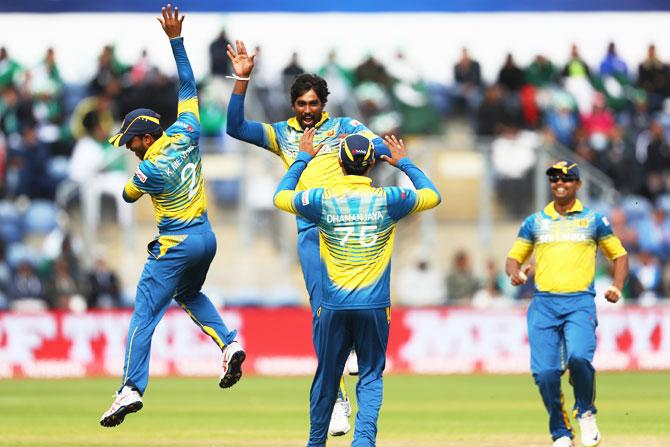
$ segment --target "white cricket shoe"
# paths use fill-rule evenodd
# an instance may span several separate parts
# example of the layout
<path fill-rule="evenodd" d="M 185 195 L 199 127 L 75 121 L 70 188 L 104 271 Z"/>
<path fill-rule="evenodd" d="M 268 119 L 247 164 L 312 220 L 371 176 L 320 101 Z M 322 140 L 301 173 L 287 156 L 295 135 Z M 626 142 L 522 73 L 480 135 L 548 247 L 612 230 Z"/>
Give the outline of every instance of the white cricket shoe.
<path fill-rule="evenodd" d="M 142 399 L 138 391 L 135 390 L 128 386 L 124 386 L 122 390 L 116 394 L 115 399 L 110 408 L 102 416 L 100 420 L 100 425 L 107 427 L 113 427 L 122 423 L 126 415 L 132 413 L 139 411 L 143 406 Z"/>
<path fill-rule="evenodd" d="M 567 436 L 563 436 L 555 440 L 552 446 L 555 447 L 575 447 L 575 446 L 572 439 Z"/>
<path fill-rule="evenodd" d="M 349 400 L 343 400 L 338 398 L 334 406 L 329 425 L 329 434 L 332 436 L 342 436 L 350 431 L 349 415 L 351 414 L 351 406 Z"/>
<path fill-rule="evenodd" d="M 348 356 L 345 366 L 349 374 L 349 375 L 356 376 L 360 373 L 359 372 L 357 357 L 356 353 L 353 349 Z"/>
<path fill-rule="evenodd" d="M 233 341 L 223 350 L 223 371 L 220 377 L 219 386 L 222 388 L 229 388 L 236 384 L 240 379 L 242 375 L 242 371 L 241 367 L 246 358 L 246 354 L 245 352 L 237 341 Z"/>
<path fill-rule="evenodd" d="M 590 410 L 581 415 L 578 419 L 580 427 L 582 447 L 594 447 L 599 445 L 602 440 L 602 437 L 597 426 L 595 416 Z"/>

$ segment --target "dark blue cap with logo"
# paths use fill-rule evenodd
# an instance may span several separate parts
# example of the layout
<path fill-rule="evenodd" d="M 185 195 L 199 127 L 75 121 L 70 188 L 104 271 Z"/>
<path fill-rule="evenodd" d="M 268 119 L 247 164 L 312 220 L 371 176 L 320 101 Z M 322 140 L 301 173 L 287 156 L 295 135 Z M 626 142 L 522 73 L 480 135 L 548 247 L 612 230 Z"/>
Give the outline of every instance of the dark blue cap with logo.
<path fill-rule="evenodd" d="M 367 138 L 361 135 L 356 134 L 352 135 L 349 135 L 340 141 L 339 157 L 344 165 L 366 167 L 370 166 L 375 158 L 375 152 L 373 143 Z"/>
<path fill-rule="evenodd" d="M 128 141 L 134 136 L 142 136 L 146 134 L 151 134 L 161 129 L 160 124 L 160 115 L 148 108 L 140 108 L 129 112 L 124 119 L 120 131 L 109 139 L 109 143 L 116 147 L 125 146 Z"/>
<path fill-rule="evenodd" d="M 570 160 L 562 160 L 554 163 L 551 167 L 546 170 L 546 175 L 556 175 L 561 174 L 565 176 L 571 176 L 578 180 L 580 179 L 580 175 L 578 165 L 574 162 Z"/>

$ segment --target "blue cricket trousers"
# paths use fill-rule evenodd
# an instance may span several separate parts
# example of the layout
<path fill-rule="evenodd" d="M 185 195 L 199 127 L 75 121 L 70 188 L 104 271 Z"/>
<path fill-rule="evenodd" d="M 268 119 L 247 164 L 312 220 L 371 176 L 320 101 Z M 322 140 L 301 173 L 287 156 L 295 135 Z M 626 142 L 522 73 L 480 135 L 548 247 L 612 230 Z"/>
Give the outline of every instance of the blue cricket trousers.
<path fill-rule="evenodd" d="M 174 298 L 204 333 L 211 337 L 222 350 L 235 339 L 236 331 L 229 331 L 215 307 L 201 289 L 217 248 L 215 234 L 204 224 L 203 232 L 180 235 L 162 235 L 147 246 L 149 254 L 137 287 L 135 306 L 130 323 L 126 346 L 122 387 L 129 384 L 143 394 L 147 386 L 148 380 L 151 340 L 154 330 Z"/>
<path fill-rule="evenodd" d="M 557 295 L 542 293 L 534 296 L 527 314 L 528 334 L 531 357 L 531 371 L 549 415 L 549 427 L 553 441 L 565 435 L 573 439 L 574 434 L 564 404 L 564 398 L 561 388 L 561 377 L 567 367 L 570 372 L 570 381 L 573 386 L 575 401 L 574 411 L 578 417 L 586 411 L 597 412 L 594 405 L 595 395 L 595 372 L 592 363 L 596 347 L 596 337 L 595 332 L 597 324 L 596 311 L 593 295 L 589 294 L 569 295 Z"/>
<path fill-rule="evenodd" d="M 382 401 L 383 387 L 383 373 L 385 366 L 389 333 L 390 315 L 388 308 L 357 310 L 333 310 L 322 308 L 318 317 L 320 328 L 316 341 L 318 345 L 317 354 L 318 364 L 310 392 L 310 434 L 308 447 L 321 447 L 326 445 L 327 433 L 332 410 L 337 397 L 341 375 L 352 344 L 357 352 L 359 368 L 359 378 L 356 389 L 358 406 L 352 447 L 367 447 L 376 445 L 377 422 Z"/>

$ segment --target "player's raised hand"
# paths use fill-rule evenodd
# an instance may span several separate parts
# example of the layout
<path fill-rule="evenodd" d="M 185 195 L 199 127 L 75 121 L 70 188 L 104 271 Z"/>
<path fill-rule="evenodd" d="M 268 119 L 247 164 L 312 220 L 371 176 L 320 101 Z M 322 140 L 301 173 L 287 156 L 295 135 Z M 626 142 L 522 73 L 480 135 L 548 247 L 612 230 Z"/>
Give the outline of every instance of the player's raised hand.
<path fill-rule="evenodd" d="M 407 150 L 404 143 L 403 139 L 397 139 L 395 135 L 384 136 L 384 140 L 391 153 L 391 157 L 384 155 L 381 156 L 381 159 L 387 162 L 393 166 L 397 166 L 397 162 L 402 158 L 407 157 Z"/>
<path fill-rule="evenodd" d="M 249 55 L 246 49 L 244 42 L 240 40 L 235 41 L 236 46 L 235 50 L 229 43 L 227 46 L 227 54 L 232 63 L 234 75 L 241 77 L 248 77 L 253 70 L 256 54 Z"/>
<path fill-rule="evenodd" d="M 316 133 L 316 128 L 312 127 L 306 130 L 301 137 L 299 146 L 301 152 L 305 152 L 313 156 L 317 154 L 323 146 L 323 143 L 322 143 L 315 147 L 313 141 L 314 137 Z"/>
<path fill-rule="evenodd" d="M 526 283 L 528 279 L 528 274 L 532 266 L 528 265 L 522 269 L 520 269 L 513 273 L 510 277 L 510 283 L 514 286 L 518 286 Z"/>
<path fill-rule="evenodd" d="M 179 9 L 176 5 L 173 12 L 171 4 L 162 7 L 162 18 L 158 17 L 157 19 L 160 23 L 168 38 L 172 39 L 180 37 L 182 25 L 185 16 L 179 16 Z"/>

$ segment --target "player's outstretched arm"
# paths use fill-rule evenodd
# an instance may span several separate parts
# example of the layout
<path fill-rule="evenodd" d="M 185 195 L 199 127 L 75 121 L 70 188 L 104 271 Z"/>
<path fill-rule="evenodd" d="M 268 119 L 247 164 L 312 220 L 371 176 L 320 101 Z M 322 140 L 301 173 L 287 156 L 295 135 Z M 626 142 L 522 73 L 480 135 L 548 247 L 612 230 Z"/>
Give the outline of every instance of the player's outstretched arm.
<path fill-rule="evenodd" d="M 392 156 L 382 155 L 381 159 L 403 171 L 411 180 L 416 190 L 413 203 L 406 203 L 399 206 L 398 209 L 403 218 L 408 213 L 413 213 L 433 208 L 441 202 L 441 197 L 439 192 L 431 180 L 409 159 L 408 152 L 403 140 L 395 137 L 395 135 L 391 135 L 384 138 L 386 144 Z M 404 197 L 401 193 L 401 198 L 406 197 L 406 192 Z"/>
<path fill-rule="evenodd" d="M 178 114 L 180 120 L 185 118 L 183 115 L 187 113 L 192 113 L 195 119 L 195 123 L 189 122 L 188 124 L 199 126 L 199 113 L 195 78 L 186 52 L 181 34 L 182 26 L 185 16 L 179 14 L 179 9 L 176 5 L 173 10 L 171 4 L 168 5 L 161 8 L 162 16 L 157 18 L 170 41 L 177 67 L 179 81 L 178 104 Z"/>
<path fill-rule="evenodd" d="M 245 95 L 251 73 L 255 64 L 255 54 L 249 55 L 246 49 L 244 42 L 240 40 L 235 40 L 236 48 L 234 48 L 229 43 L 227 46 L 227 54 L 231 62 L 233 70 L 233 76 L 236 80 L 233 90 L 234 95 L 235 94 Z"/>
<path fill-rule="evenodd" d="M 244 101 L 250 75 L 254 67 L 255 55 L 248 55 L 244 42 L 236 40 L 236 50 L 229 44 L 227 48 L 227 53 L 233 68 L 233 75 L 236 79 L 235 83 L 228 106 L 227 115 L 227 126 L 226 130 L 227 134 L 235 138 L 255 145 L 273 150 L 278 149 L 272 145 L 273 135 L 266 135 L 266 131 L 263 124 L 258 122 L 245 120 Z M 265 126 L 269 134 L 274 133 L 270 126 L 266 124 Z"/>

